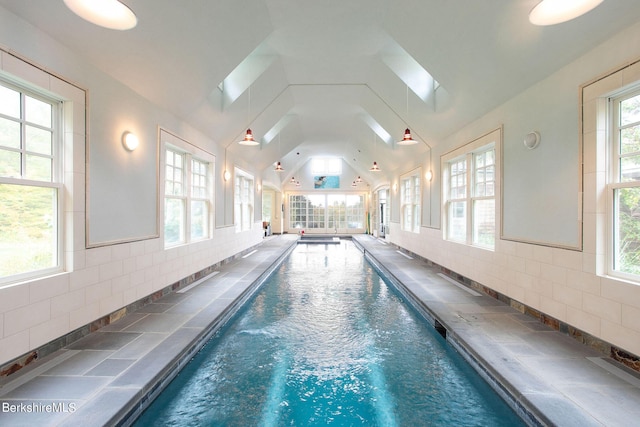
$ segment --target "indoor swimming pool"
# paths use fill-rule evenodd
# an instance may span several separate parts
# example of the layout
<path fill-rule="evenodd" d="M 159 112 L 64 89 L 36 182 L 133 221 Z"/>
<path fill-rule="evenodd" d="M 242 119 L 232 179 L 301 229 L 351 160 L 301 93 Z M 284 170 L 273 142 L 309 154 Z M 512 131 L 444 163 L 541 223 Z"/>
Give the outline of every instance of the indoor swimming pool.
<path fill-rule="evenodd" d="M 524 424 L 499 396 L 494 392 L 421 315 L 404 302 L 400 294 L 377 273 L 350 240 L 336 245 L 299 245 L 254 295 L 183 369 L 136 422 L 137 426 L 201 425 L 218 426 L 355 426 L 445 426 L 518 426 Z"/>

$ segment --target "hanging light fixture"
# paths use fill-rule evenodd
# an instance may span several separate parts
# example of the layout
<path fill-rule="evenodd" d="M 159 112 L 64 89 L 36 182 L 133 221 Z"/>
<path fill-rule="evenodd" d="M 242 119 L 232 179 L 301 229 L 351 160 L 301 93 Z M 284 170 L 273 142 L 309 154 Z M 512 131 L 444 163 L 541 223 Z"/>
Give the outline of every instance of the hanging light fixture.
<path fill-rule="evenodd" d="M 372 172 L 377 172 L 381 171 L 376 161 L 373 161 L 373 166 L 368 170 Z M 374 156 L 376 153 L 376 135 L 375 131 L 373 132 L 374 138 Z"/>
<path fill-rule="evenodd" d="M 259 142 L 254 139 L 250 128 L 248 128 L 243 139 L 238 142 L 241 145 L 254 146 L 259 145 Z"/>
<path fill-rule="evenodd" d="M 362 181 L 361 177 L 359 175 L 355 181 L 357 183 L 361 183 Z"/>
<path fill-rule="evenodd" d="M 280 161 L 278 161 L 275 167 L 274 171 L 277 172 L 283 172 L 284 170 L 284 168 L 282 166 Z M 278 136 L 278 152 L 279 156 L 281 152 L 280 147 L 280 135 L 281 133 L 279 131 Z"/>
<path fill-rule="evenodd" d="M 402 145 L 404 146 L 417 144 L 418 141 L 414 140 L 411 135 L 411 131 L 407 127 L 404 133 L 403 139 L 397 142 L 397 145 Z M 408 83 L 406 86 L 406 114 L 408 117 Z"/>
<path fill-rule="evenodd" d="M 408 127 L 405 131 L 403 139 L 397 142 L 398 145 L 413 145 L 417 143 L 419 141 L 414 140 L 411 135 L 411 131 Z"/>
<path fill-rule="evenodd" d="M 290 180 L 290 183 L 294 184 L 296 182 L 295 177 L 292 176 Z"/>
<path fill-rule="evenodd" d="M 354 180 L 351 185 L 353 187 L 357 187 L 356 181 Z"/>
<path fill-rule="evenodd" d="M 254 139 L 250 128 L 248 128 L 243 139 L 238 142 L 241 145 L 252 146 L 256 146 L 260 143 Z M 251 86 L 249 86 L 248 91 L 248 107 L 247 122 L 250 122 L 251 100 Z"/>

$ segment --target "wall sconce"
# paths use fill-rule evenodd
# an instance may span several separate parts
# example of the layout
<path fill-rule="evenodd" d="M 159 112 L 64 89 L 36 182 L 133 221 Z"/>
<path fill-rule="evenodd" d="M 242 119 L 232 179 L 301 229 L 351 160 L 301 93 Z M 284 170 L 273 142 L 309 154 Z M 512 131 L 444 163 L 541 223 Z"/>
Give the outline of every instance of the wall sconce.
<path fill-rule="evenodd" d="M 394 192 L 397 192 L 398 185 L 399 184 L 395 183 L 394 182 L 393 187 Z"/>
<path fill-rule="evenodd" d="M 259 193 L 262 189 L 262 186 L 259 182 L 257 185 L 257 189 Z"/>
<path fill-rule="evenodd" d="M 433 174 L 431 170 L 428 170 L 425 174 L 425 179 L 430 182 L 432 180 L 433 176 Z"/>
<path fill-rule="evenodd" d="M 231 174 L 230 173 L 228 170 L 225 170 L 223 174 L 223 177 L 225 181 L 227 181 L 231 178 Z"/>
<path fill-rule="evenodd" d="M 533 132 L 528 133 L 525 137 L 523 142 L 526 148 L 531 149 L 529 150 L 536 148 L 539 144 L 541 139 L 540 135 L 537 131 L 533 131 Z"/>
<path fill-rule="evenodd" d="M 122 138 L 122 143 L 125 148 L 129 151 L 133 151 L 137 148 L 139 144 L 139 140 L 137 136 L 134 134 L 128 131 L 127 131 L 123 133 Z"/>

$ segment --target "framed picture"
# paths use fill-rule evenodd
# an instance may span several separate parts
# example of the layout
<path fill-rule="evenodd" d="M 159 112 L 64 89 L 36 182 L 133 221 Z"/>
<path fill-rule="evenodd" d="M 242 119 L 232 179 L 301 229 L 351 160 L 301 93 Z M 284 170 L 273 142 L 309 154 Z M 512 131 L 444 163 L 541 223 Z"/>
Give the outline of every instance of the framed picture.
<path fill-rule="evenodd" d="M 339 176 L 314 176 L 314 189 L 336 189 L 340 188 Z"/>

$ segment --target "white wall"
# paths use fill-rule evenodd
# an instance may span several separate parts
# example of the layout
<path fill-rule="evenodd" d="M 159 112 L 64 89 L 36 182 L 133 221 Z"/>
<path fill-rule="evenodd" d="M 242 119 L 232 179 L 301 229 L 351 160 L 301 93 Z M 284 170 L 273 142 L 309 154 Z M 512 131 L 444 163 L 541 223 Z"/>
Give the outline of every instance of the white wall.
<path fill-rule="evenodd" d="M 640 355 L 640 286 L 602 275 L 604 258 L 602 247 L 604 238 L 601 188 L 595 182 L 602 179 L 603 172 L 596 172 L 595 143 L 595 118 L 591 119 L 590 134 L 585 134 L 585 164 L 582 172 L 582 124 L 579 120 L 581 108 L 579 95 L 581 86 L 613 70 L 640 58 L 640 23 L 620 33 L 582 57 L 438 144 L 433 154 L 434 178 L 430 200 L 425 200 L 425 210 L 431 205 L 432 224 L 424 224 L 420 234 L 402 232 L 397 222 L 392 224 L 389 240 L 447 268 L 506 295 L 511 298 L 636 355 Z M 494 251 L 479 249 L 442 240 L 439 172 L 436 168 L 441 155 L 472 140 L 502 125 L 504 130 L 503 147 L 503 218 L 505 239 L 498 240 Z M 531 152 L 522 145 L 524 134 L 537 129 L 542 135 L 540 146 Z M 626 72 L 624 83 L 619 79 L 618 86 L 640 79 L 640 66 Z M 592 102 L 584 109 L 595 117 Z M 584 209 L 580 196 L 584 182 Z"/>
<path fill-rule="evenodd" d="M 262 229 L 258 221 L 250 232 L 236 233 L 233 226 L 232 205 L 233 187 L 221 179 L 222 170 L 216 170 L 216 226 L 211 240 L 165 250 L 161 238 L 148 236 L 156 233 L 157 209 L 157 158 L 155 149 L 159 127 L 169 130 L 189 142 L 212 153 L 218 159 L 224 159 L 224 150 L 217 143 L 98 70 L 40 31 L 0 7 L 0 73 L 46 90 L 66 100 L 70 107 L 66 113 L 65 128 L 65 168 L 64 235 L 65 267 L 63 272 L 46 278 L 0 287 L 0 366 L 9 361 L 132 303 L 211 265 L 230 257 L 262 241 Z M 119 140 L 125 129 L 137 132 L 141 140 L 140 152 L 126 153 Z M 86 249 L 86 240 L 103 245 Z M 85 136 L 91 151 L 85 160 Z M 33 64 L 24 61 L 9 52 L 17 52 Z M 89 93 L 87 104 L 82 88 Z M 113 240 L 121 241 L 117 244 L 104 244 Z M 83 122 L 86 110 L 88 123 Z M 84 229 L 91 233 L 88 240 Z M 67 84 L 64 80 L 73 82 L 76 86 Z"/>

